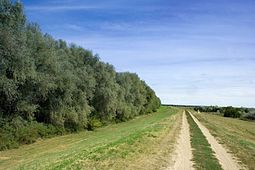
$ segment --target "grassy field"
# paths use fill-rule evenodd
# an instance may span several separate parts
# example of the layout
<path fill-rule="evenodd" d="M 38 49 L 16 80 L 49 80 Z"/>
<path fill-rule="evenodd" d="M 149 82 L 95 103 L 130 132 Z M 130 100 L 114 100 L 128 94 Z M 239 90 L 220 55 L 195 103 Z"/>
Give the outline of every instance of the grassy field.
<path fill-rule="evenodd" d="M 217 115 L 210 114 L 206 113 L 195 113 L 193 112 L 195 117 L 209 129 L 210 133 L 214 136 L 224 145 L 238 158 L 240 162 L 247 166 L 248 169 L 255 169 L 255 122 L 250 122 L 231 118 L 227 118 Z"/>
<path fill-rule="evenodd" d="M 23 146 L 18 149 L 0 152 L 0 169 L 76 169 L 132 169 L 157 169 L 162 167 L 166 167 L 169 163 L 169 156 L 173 149 L 177 134 L 179 133 L 181 121 L 181 114 L 176 114 L 182 111 L 180 109 L 165 107 L 161 107 L 158 112 L 148 115 L 141 116 L 131 121 L 104 127 L 92 132 L 89 131 L 40 141 L 30 145 Z"/>
<path fill-rule="evenodd" d="M 211 147 L 206 138 L 203 134 L 198 126 L 192 118 L 188 112 L 186 112 L 187 117 L 190 128 L 191 140 L 191 145 L 193 149 L 192 151 L 193 155 L 193 157 L 194 165 L 196 169 L 207 169 L 220 170 L 222 169 L 215 156 L 213 155 L 214 153 L 211 148 Z"/>

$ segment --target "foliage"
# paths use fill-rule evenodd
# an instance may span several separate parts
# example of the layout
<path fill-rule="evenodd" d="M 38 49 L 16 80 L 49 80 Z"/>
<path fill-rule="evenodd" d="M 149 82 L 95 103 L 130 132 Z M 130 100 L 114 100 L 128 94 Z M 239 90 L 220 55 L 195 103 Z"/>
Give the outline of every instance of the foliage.
<path fill-rule="evenodd" d="M 219 112 L 221 110 L 220 107 L 216 106 L 198 106 L 194 107 L 194 110 L 197 111 L 199 110 L 201 112 Z"/>
<path fill-rule="evenodd" d="M 241 115 L 241 111 L 240 113 L 239 109 L 232 107 L 226 107 L 224 110 L 224 117 L 228 117 L 239 118 Z"/>
<path fill-rule="evenodd" d="M 254 120 L 255 118 L 254 109 L 251 109 L 242 107 L 238 108 L 230 106 L 226 107 L 210 106 L 197 106 L 193 108 L 195 111 L 206 112 L 216 112 L 220 113 L 225 117 L 239 118 L 246 119 Z"/>
<path fill-rule="evenodd" d="M 10 149 L 11 148 L 16 148 L 21 144 L 29 144 L 34 142 L 39 138 L 45 138 L 50 137 L 56 135 L 60 135 L 65 133 L 65 130 L 61 128 L 56 127 L 52 125 L 46 125 L 42 123 L 39 123 L 35 121 L 27 121 L 20 117 L 16 117 L 11 119 L 1 119 L 0 122 L 0 150 Z"/>
<path fill-rule="evenodd" d="M 113 122 L 125 121 L 139 115 L 149 113 L 155 111 L 160 105 L 160 101 L 150 87 L 135 74 L 131 73 L 117 73 L 112 65 L 100 61 L 98 56 L 87 50 L 73 44 L 69 45 L 64 40 L 54 40 L 50 35 L 42 33 L 38 25 L 33 23 L 28 23 L 24 14 L 22 4 L 18 2 L 13 2 L 9 0 L 0 0 L 0 117 L 4 120 L 19 117 L 24 121 L 41 123 L 70 131 L 78 131 L 84 129 L 94 129 L 90 126 L 99 126 Z"/>
<path fill-rule="evenodd" d="M 255 120 L 255 109 L 250 109 L 250 110 L 242 115 L 242 119 Z"/>

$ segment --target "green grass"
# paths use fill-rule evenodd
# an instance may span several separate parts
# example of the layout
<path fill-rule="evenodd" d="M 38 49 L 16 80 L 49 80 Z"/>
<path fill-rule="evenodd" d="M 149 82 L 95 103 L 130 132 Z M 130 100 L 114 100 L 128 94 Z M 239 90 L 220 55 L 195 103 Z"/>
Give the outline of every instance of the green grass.
<path fill-rule="evenodd" d="M 141 116 L 127 122 L 111 125 L 96 130 L 92 132 L 87 131 L 81 133 L 68 135 L 45 140 L 42 140 L 30 145 L 26 145 L 16 149 L 0 152 L 0 169 L 84 169 L 121 169 L 125 168 L 137 169 L 147 167 L 147 169 L 158 169 L 158 166 L 167 166 L 169 155 L 173 149 L 174 143 L 181 123 L 181 114 L 176 114 L 182 111 L 175 108 L 165 107 L 161 107 L 158 112 L 148 115 Z"/>
<path fill-rule="evenodd" d="M 194 116 L 209 129 L 210 133 L 221 143 L 239 159 L 239 161 L 249 169 L 254 170 L 255 168 L 255 122 L 252 122 L 235 119 L 231 118 L 227 118 L 217 115 L 205 113 L 194 113 Z"/>
<path fill-rule="evenodd" d="M 220 170 L 222 169 L 218 161 L 214 155 L 214 153 L 211 147 L 206 138 L 203 134 L 198 126 L 192 118 L 188 112 L 186 112 L 187 117 L 190 129 L 191 139 L 191 145 L 193 149 L 192 151 L 193 155 L 193 159 L 195 168 L 198 169 L 218 170 Z"/>

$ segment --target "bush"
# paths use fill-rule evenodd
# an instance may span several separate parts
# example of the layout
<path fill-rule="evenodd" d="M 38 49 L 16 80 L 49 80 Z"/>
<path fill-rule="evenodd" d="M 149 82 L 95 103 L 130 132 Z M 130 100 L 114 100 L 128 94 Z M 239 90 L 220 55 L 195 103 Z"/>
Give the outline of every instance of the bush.
<path fill-rule="evenodd" d="M 244 119 L 255 120 L 255 112 L 247 112 L 249 113 L 245 113 L 242 117 L 242 119 Z"/>
<path fill-rule="evenodd" d="M 6 119 L 1 119 L 0 122 L 0 150 L 15 148 L 22 144 L 29 144 L 34 142 L 39 138 L 45 138 L 57 135 L 61 135 L 65 133 L 64 129 L 63 128 L 59 128 L 52 125 L 47 125 L 33 121 L 27 121 L 20 117 L 16 117 L 10 120 Z"/>
<path fill-rule="evenodd" d="M 99 119 L 93 118 L 90 120 L 89 120 L 87 129 L 90 130 L 95 130 L 93 129 L 98 128 L 102 126 L 103 125 L 101 121 Z"/>
<path fill-rule="evenodd" d="M 201 112 L 216 112 L 220 111 L 220 108 L 217 106 L 198 106 L 193 108 L 195 109 L 193 110 L 198 111 L 199 110 Z"/>
<path fill-rule="evenodd" d="M 241 114 L 241 111 L 240 113 L 239 109 L 232 107 L 226 107 L 224 110 L 224 117 L 225 117 L 240 118 Z"/>
<path fill-rule="evenodd" d="M 237 108 L 230 106 L 226 107 L 210 106 L 198 106 L 194 107 L 194 110 L 197 111 L 199 110 L 201 112 L 207 112 L 211 113 L 212 112 L 216 112 L 221 114 L 225 117 L 240 118 L 244 120 L 255 120 L 255 109 L 251 108 L 247 108 L 241 107 L 242 108 Z"/>

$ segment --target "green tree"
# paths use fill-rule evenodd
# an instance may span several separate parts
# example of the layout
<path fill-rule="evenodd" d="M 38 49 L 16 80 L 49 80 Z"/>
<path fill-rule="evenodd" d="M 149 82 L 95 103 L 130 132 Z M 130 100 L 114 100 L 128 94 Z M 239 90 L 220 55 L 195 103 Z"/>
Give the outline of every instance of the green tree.
<path fill-rule="evenodd" d="M 19 124 L 23 124 L 20 128 L 26 131 L 21 138 L 25 140 L 29 127 L 35 127 L 34 134 L 28 141 L 33 141 L 41 132 L 42 127 L 38 123 L 50 125 L 51 130 L 55 133 L 62 133 L 63 128 L 67 131 L 76 131 L 84 129 L 91 129 L 113 121 L 125 121 L 138 115 L 156 111 L 160 104 L 160 101 L 152 89 L 134 73 L 117 73 L 113 66 L 100 60 L 98 56 L 87 50 L 74 44 L 68 45 L 64 40 L 56 40 L 49 35 L 42 32 L 37 24 L 25 22 L 26 20 L 21 3 L 8 0 L 0 0 L 0 117 L 1 127 L 6 127 L 3 133 L 10 137 L 13 143 L 18 142 L 14 135 L 20 129 L 15 127 Z M 8 144 L 0 146 L 5 148 Z M 49 126 L 45 126 L 45 130 Z"/>

